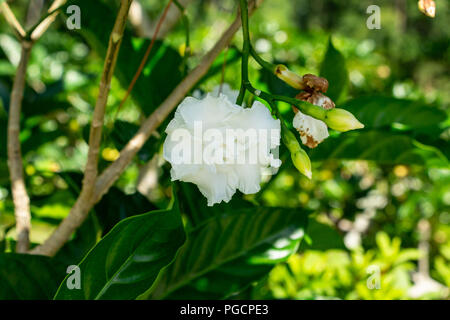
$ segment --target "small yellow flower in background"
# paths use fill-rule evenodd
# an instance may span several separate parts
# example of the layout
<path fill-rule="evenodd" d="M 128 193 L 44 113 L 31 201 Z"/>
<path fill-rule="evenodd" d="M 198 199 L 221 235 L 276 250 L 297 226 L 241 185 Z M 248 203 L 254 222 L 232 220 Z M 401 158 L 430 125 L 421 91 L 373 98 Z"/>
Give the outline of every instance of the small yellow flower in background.
<path fill-rule="evenodd" d="M 108 147 L 104 149 L 103 148 L 102 155 L 103 159 L 104 159 L 107 161 L 114 161 L 118 158 L 120 154 L 118 150 L 114 148 L 110 148 Z"/>
<path fill-rule="evenodd" d="M 356 119 L 354 115 L 346 110 L 338 108 L 333 108 L 335 109 L 328 110 L 325 122 L 328 126 L 333 129 L 341 132 L 345 132 L 351 130 L 359 129 L 364 128 L 364 125 Z"/>
<path fill-rule="evenodd" d="M 394 173 L 397 177 L 402 178 L 408 175 L 409 171 L 408 167 L 407 167 L 404 165 L 398 165 L 394 167 Z"/>
<path fill-rule="evenodd" d="M 36 170 L 34 166 L 30 164 L 25 167 L 25 171 L 28 176 L 31 176 L 35 174 L 36 172 Z"/>

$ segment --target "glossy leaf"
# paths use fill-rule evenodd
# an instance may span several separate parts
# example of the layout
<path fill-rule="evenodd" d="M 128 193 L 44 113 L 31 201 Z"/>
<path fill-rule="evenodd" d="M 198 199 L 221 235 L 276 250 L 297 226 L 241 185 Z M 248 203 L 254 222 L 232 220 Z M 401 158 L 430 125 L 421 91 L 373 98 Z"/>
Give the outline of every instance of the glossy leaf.
<path fill-rule="evenodd" d="M 420 102 L 409 100 L 383 96 L 365 96 L 348 101 L 342 104 L 342 107 L 353 113 L 367 128 L 375 128 L 390 127 L 393 125 L 400 124 L 407 127 L 416 129 L 430 127 L 427 129 L 439 129 L 438 125 L 447 119 L 445 112 L 435 107 L 429 106 Z"/>
<path fill-rule="evenodd" d="M 274 208 L 259 208 L 237 210 L 232 213 L 219 215 L 206 221 L 188 234 L 188 239 L 172 265 L 166 269 L 150 297 L 174 299 L 189 297 L 191 299 L 218 299 L 225 298 L 246 288 L 253 282 L 259 280 L 270 271 L 275 264 L 286 259 L 297 250 L 300 242 L 304 234 L 307 221 L 307 214 L 299 210 Z"/>
<path fill-rule="evenodd" d="M 116 225 L 86 256 L 79 265 L 81 272 L 81 290 L 70 290 L 62 283 L 54 299 L 134 299 L 150 287 L 158 275 L 161 269 L 172 261 L 177 251 L 184 242 L 185 236 L 177 203 L 173 203 L 171 209 L 155 211 L 125 219 Z"/>
<path fill-rule="evenodd" d="M 310 219 L 308 223 L 307 234 L 311 240 L 311 244 L 307 244 L 306 242 L 301 242 L 300 250 L 318 250 L 341 249 L 345 249 L 345 245 L 342 237 L 334 228 L 326 224 L 320 223 L 314 219 Z"/>
<path fill-rule="evenodd" d="M 397 133 L 381 131 L 365 131 L 363 132 L 350 132 L 342 134 L 338 136 L 328 138 L 316 148 L 309 153 L 312 160 L 325 160 L 329 159 L 354 160 L 358 159 L 363 160 L 372 160 L 382 164 L 417 164 L 421 165 L 435 161 L 438 163 L 447 163 L 445 156 L 437 149 L 433 147 L 422 145 L 407 135 Z"/>
<path fill-rule="evenodd" d="M 207 199 L 202 195 L 197 186 L 191 183 L 179 182 L 179 190 L 180 205 L 182 212 L 187 215 L 192 225 L 197 225 L 210 218 L 219 216 L 224 212 L 232 212 L 236 210 L 240 210 L 253 207 L 253 204 L 242 199 L 239 195 L 235 195 L 228 203 L 222 202 L 211 207 L 207 206 Z"/>
<path fill-rule="evenodd" d="M 334 47 L 333 43 L 330 37 L 327 49 L 320 68 L 320 76 L 326 78 L 329 83 L 329 87 L 326 95 L 331 98 L 335 102 L 337 102 L 344 97 L 346 90 L 348 86 L 348 73 L 344 56 Z"/>
<path fill-rule="evenodd" d="M 54 260 L 47 257 L 35 255 L 6 253 L 0 253 L 0 299 L 18 299 L 22 300 L 43 299 L 51 299 L 56 291 L 59 284 L 66 274 L 65 267 Z"/>

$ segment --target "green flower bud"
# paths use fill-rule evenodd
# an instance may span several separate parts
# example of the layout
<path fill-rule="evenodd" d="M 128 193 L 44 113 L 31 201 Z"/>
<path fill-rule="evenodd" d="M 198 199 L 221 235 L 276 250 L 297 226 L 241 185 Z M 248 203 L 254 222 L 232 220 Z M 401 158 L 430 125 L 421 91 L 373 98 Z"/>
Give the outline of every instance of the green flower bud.
<path fill-rule="evenodd" d="M 301 147 L 299 151 L 295 153 L 291 153 L 291 158 L 295 167 L 296 167 L 298 171 L 310 179 L 312 178 L 311 162 L 306 152 L 305 152 Z"/>
<path fill-rule="evenodd" d="M 291 71 L 285 66 L 280 64 L 276 66 L 274 74 L 280 79 L 285 82 L 292 87 L 299 90 L 303 90 L 305 88 L 303 80 L 303 78 L 295 73 Z"/>
<path fill-rule="evenodd" d="M 311 162 L 307 154 L 300 146 L 294 134 L 288 129 L 283 125 L 282 128 L 282 140 L 290 152 L 292 161 L 297 170 L 304 175 L 310 179 L 312 178 Z"/>
<path fill-rule="evenodd" d="M 324 120 L 328 127 L 341 132 L 345 132 L 351 130 L 364 128 L 364 125 L 356 119 L 356 117 L 351 113 L 343 109 L 338 108 L 334 108 L 327 111 L 326 116 Z"/>

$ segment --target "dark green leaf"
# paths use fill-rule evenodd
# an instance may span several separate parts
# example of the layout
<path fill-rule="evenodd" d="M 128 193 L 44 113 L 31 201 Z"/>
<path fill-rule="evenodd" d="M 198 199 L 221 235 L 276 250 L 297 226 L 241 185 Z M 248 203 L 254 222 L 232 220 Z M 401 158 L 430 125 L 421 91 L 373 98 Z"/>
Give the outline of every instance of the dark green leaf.
<path fill-rule="evenodd" d="M 132 137 L 138 132 L 139 126 L 135 124 L 124 121 L 118 120 L 114 124 L 114 128 L 111 133 L 111 137 L 114 144 L 117 149 L 121 150 Z M 143 161 L 148 161 L 157 152 L 161 142 L 161 140 L 155 137 L 151 136 L 140 150 L 138 154 L 139 158 Z M 163 124 L 162 128 L 166 128 Z"/>
<path fill-rule="evenodd" d="M 332 99 L 333 101 L 337 102 L 344 97 L 348 84 L 348 72 L 346 66 L 345 58 L 343 56 L 334 46 L 330 37 L 328 47 L 321 65 L 320 70 L 320 76 L 326 78 L 329 83 L 329 87 L 326 95 Z"/>
<path fill-rule="evenodd" d="M 228 203 L 222 202 L 211 207 L 207 206 L 207 199 L 202 195 L 197 186 L 191 183 L 179 182 L 179 189 L 180 205 L 182 212 L 188 216 L 192 225 L 197 225 L 210 218 L 221 215 L 224 212 L 232 212 L 240 209 L 251 208 L 253 207 L 252 203 L 244 200 L 236 194 Z"/>
<path fill-rule="evenodd" d="M 438 149 L 428 146 L 419 143 L 407 135 L 397 133 L 372 130 L 374 131 L 352 132 L 348 132 L 334 137 L 330 137 L 309 153 L 312 160 L 342 159 L 345 160 L 358 159 L 375 161 L 381 164 L 430 164 L 431 160 L 437 163 L 446 163 L 447 161 L 445 157 Z"/>
<path fill-rule="evenodd" d="M 353 113 L 357 117 L 360 122 L 364 123 L 366 128 L 373 128 L 390 127 L 394 124 L 400 124 L 407 127 L 407 129 L 411 128 L 415 129 L 422 128 L 426 128 L 433 131 L 439 130 L 439 124 L 447 119 L 445 112 L 434 107 L 426 105 L 420 102 L 403 99 L 397 99 L 393 97 L 375 96 L 365 96 L 345 102 L 342 107 Z"/>
<path fill-rule="evenodd" d="M 188 299 L 214 299 L 225 298 L 244 289 L 253 282 L 259 280 L 270 271 L 275 264 L 286 259 L 297 250 L 304 233 L 308 215 L 300 210 L 256 207 L 252 209 L 235 210 L 235 212 L 215 217 L 206 221 L 189 233 L 188 239 L 172 265 L 164 271 L 150 298 Z"/>
<path fill-rule="evenodd" d="M 306 249 L 311 250 L 319 250 L 340 249 L 344 249 L 346 248 L 341 235 L 333 228 L 331 226 L 318 222 L 314 219 L 310 219 L 308 223 L 307 234 L 312 241 L 312 244 L 307 244 L 305 241 L 301 243 L 300 248 L 301 251 Z"/>
<path fill-rule="evenodd" d="M 125 219 L 116 225 L 88 254 L 79 265 L 81 272 L 81 290 L 68 290 L 63 281 L 54 299 L 133 299 L 150 288 L 162 268 L 172 261 L 177 251 L 184 241 L 185 236 L 177 203 L 173 203 L 171 209 L 155 211 Z"/>
<path fill-rule="evenodd" d="M 98 218 L 104 234 L 110 231 L 117 223 L 126 218 L 151 211 L 157 209 L 155 205 L 148 201 L 143 195 L 138 192 L 128 195 L 124 193 L 119 189 L 113 186 L 102 199 L 94 208 L 96 215 Z"/>
<path fill-rule="evenodd" d="M 51 299 L 56 291 L 59 284 L 66 274 L 64 266 L 58 263 L 54 260 L 47 257 L 35 255 L 6 253 L 0 253 L 0 299 Z"/>

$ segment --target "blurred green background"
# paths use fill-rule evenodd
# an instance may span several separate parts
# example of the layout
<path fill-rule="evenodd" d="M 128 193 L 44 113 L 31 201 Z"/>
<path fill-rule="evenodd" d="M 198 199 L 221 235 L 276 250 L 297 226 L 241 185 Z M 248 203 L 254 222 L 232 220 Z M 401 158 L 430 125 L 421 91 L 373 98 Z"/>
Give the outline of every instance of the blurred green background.
<path fill-rule="evenodd" d="M 264 280 L 240 294 L 235 298 L 354 299 L 400 299 L 417 298 L 448 299 L 450 294 L 450 171 L 447 160 L 450 153 L 449 105 L 450 101 L 449 3 L 445 0 L 436 0 L 436 16 L 433 20 L 419 12 L 416 0 L 375 1 L 303 0 L 264 0 L 250 20 L 251 37 L 256 50 L 267 60 L 285 64 L 298 73 L 321 73 L 321 65 L 330 41 L 345 60 L 345 91 L 335 98 L 336 104 L 355 110 L 365 105 L 362 122 L 380 131 L 354 135 L 335 135 L 309 153 L 313 161 L 313 179 L 309 180 L 299 174 L 291 164 L 284 165 L 278 174 L 264 184 L 260 193 L 245 198 L 260 204 L 308 209 L 312 212 L 307 239 L 288 261 L 278 264 Z M 32 243 L 41 243 L 69 211 L 76 198 L 77 179 L 87 153 L 86 137 L 103 64 L 102 53 L 76 30 L 68 31 L 61 17 L 34 47 L 27 75 L 28 83 L 24 100 L 21 138 L 27 184 L 32 206 Z M 170 168 L 153 152 L 160 152 L 159 138 L 154 136 L 96 209 L 123 213 L 124 199 L 148 202 L 151 207 L 165 207 L 170 196 L 168 177 Z M 6 159 L 6 106 L 21 47 L 2 18 L 0 28 L 0 236 L 2 250 L 11 251 L 14 247 L 13 210 Z M 235 16 L 237 2 L 230 0 L 192 0 L 187 7 L 190 29 L 192 55 L 187 60 L 188 67 L 193 68 Z M 118 104 L 126 92 L 118 75 L 113 81 L 109 100 L 100 166 L 104 167 L 118 156 L 118 152 L 148 112 L 135 100 L 129 99 L 122 110 L 117 114 Z M 234 90 L 239 87 L 240 68 L 238 50 L 243 42 L 239 32 L 226 54 L 227 60 L 224 79 Z M 296 92 L 262 71 L 252 60 L 250 76 L 256 87 L 292 96 Z M 180 20 L 163 40 L 177 59 L 184 54 L 185 31 Z M 209 91 L 221 83 L 221 62 L 218 58 L 215 71 L 199 84 L 195 90 Z M 381 30 L 368 30 L 366 8 L 373 4 L 381 7 Z M 150 21 L 155 21 L 165 6 L 165 1 L 141 0 Z M 25 17 L 28 1 L 16 0 L 12 5 L 18 16 Z M 162 67 L 157 76 L 164 82 L 177 76 Z M 379 273 L 380 289 L 370 289 L 367 282 Z M 127 72 L 133 74 L 139 61 L 129 61 Z M 88 16 L 81 6 L 81 30 Z M 279 105 L 288 116 L 289 105 Z M 158 102 L 148 96 L 148 105 Z M 322 70 L 332 76 L 334 70 Z M 92 242 L 102 235 L 96 234 Z M 388 131 L 394 135 L 383 136 Z"/>

